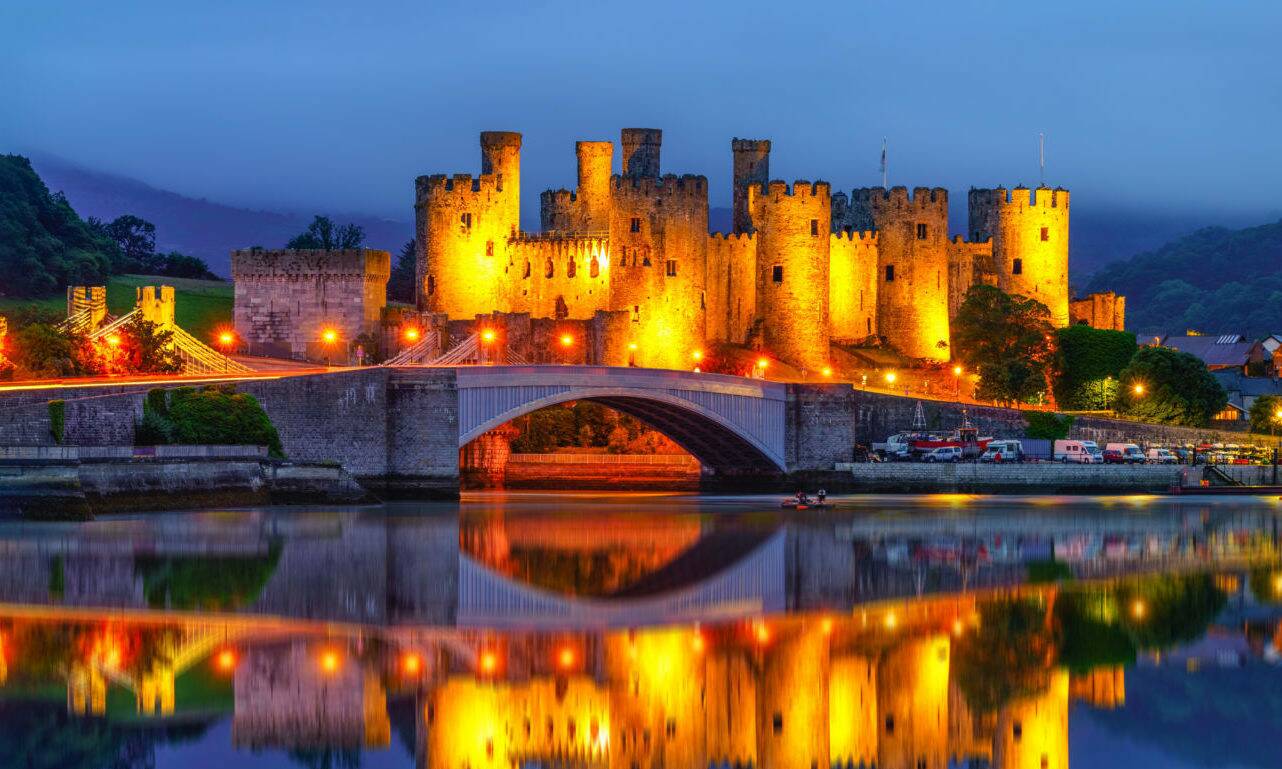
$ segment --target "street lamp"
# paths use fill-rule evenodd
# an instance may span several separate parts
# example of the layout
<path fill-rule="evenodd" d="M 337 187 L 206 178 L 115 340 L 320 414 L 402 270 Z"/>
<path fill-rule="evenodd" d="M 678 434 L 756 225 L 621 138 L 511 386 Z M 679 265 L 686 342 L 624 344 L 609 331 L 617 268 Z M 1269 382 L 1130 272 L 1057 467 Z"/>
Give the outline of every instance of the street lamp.
<path fill-rule="evenodd" d="M 235 335 L 229 331 L 221 331 L 218 337 L 218 342 L 223 349 L 224 361 L 224 372 L 229 371 L 229 365 L 230 361 L 228 357 L 234 346 L 235 340 Z"/>
<path fill-rule="evenodd" d="M 418 328 L 412 326 L 405 329 L 404 334 L 404 339 L 411 344 L 416 343 L 420 336 L 420 332 Z"/>
<path fill-rule="evenodd" d="M 895 383 L 897 376 L 894 371 L 889 371 L 885 373 L 884 378 L 885 382 L 889 385 L 893 385 Z"/>
<path fill-rule="evenodd" d="M 1141 383 L 1137 383 L 1132 387 L 1133 391 L 1136 396 L 1140 396 L 1144 395 L 1145 391 L 1145 386 Z"/>
<path fill-rule="evenodd" d="M 963 372 L 963 367 L 959 365 L 955 365 L 952 370 L 954 377 L 954 383 L 955 397 L 960 397 L 960 377 Z"/>
<path fill-rule="evenodd" d="M 826 378 L 831 378 L 833 374 L 832 368 L 828 366 L 824 366 L 822 370 L 822 376 Z"/>
<path fill-rule="evenodd" d="M 338 341 L 338 333 L 333 328 L 328 328 L 323 330 L 321 338 L 325 346 L 326 354 L 326 367 L 331 365 L 332 346 Z"/>

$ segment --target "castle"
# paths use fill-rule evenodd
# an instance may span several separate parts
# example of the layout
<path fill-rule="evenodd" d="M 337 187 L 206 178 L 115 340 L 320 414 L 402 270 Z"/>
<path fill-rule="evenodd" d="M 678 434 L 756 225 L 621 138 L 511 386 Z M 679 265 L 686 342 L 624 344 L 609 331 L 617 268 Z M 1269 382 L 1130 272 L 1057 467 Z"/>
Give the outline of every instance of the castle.
<path fill-rule="evenodd" d="M 591 319 L 610 332 L 600 363 L 669 368 L 689 368 L 692 353 L 707 344 L 726 343 L 759 348 L 804 371 L 817 372 L 830 366 L 833 345 L 855 345 L 880 336 L 909 358 L 946 362 L 951 356 L 949 325 L 969 287 L 981 282 L 1042 301 L 1059 327 L 1069 324 L 1069 191 L 1059 188 L 972 189 L 969 194 L 969 238 L 948 237 L 948 192 L 941 188 L 869 188 L 837 193 L 824 181 L 771 181 L 769 140 L 733 139 L 733 232 L 709 234 L 709 187 L 705 176 L 660 174 L 661 130 L 632 128 L 622 130 L 622 174 L 612 174 L 615 147 L 611 141 L 577 142 L 577 190 L 547 190 L 540 195 L 541 234 L 520 231 L 520 133 L 481 133 L 481 175 L 419 176 L 415 184 L 418 309 L 461 320 L 498 312 L 569 321 Z"/>

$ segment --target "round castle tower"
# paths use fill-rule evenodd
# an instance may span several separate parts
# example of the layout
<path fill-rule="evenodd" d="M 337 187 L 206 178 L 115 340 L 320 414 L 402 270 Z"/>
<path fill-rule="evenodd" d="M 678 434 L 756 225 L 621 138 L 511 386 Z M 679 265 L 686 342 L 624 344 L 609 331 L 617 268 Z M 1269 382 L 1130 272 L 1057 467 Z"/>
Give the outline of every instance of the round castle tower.
<path fill-rule="evenodd" d="M 1069 295 L 1068 272 L 1069 244 L 1069 191 L 1062 189 L 1017 187 L 1009 191 L 1001 187 L 994 189 L 971 189 L 968 196 L 971 239 L 976 241 L 992 238 L 993 257 L 999 288 L 1007 293 L 1018 294 L 1038 300 L 1048 307 L 1053 323 L 1058 327 L 1067 326 L 1069 321 Z"/>
<path fill-rule="evenodd" d="M 950 358 L 948 306 L 948 192 L 941 188 L 915 188 L 911 197 L 905 187 L 885 188 L 854 189 L 850 203 L 852 220 L 862 227 L 869 226 L 878 232 L 877 332 L 888 339 L 905 355 L 912 358 L 946 361 Z"/>
<path fill-rule="evenodd" d="M 768 184 L 748 187 L 748 206 L 757 234 L 757 308 L 763 323 L 765 344 L 769 351 L 790 364 L 815 372 L 828 365 L 830 352 L 829 299 L 830 222 L 831 210 L 830 185 L 826 182 L 796 181 L 791 190 L 784 181 L 772 181 Z"/>
<path fill-rule="evenodd" d="M 626 128 L 621 130 L 621 143 L 623 154 L 623 172 L 625 176 L 655 178 L 660 176 L 660 157 L 662 134 L 661 129 L 639 128 Z"/>
<path fill-rule="evenodd" d="M 611 181 L 614 144 L 608 141 L 578 141 L 576 147 L 578 177 L 576 199 L 581 218 L 579 234 L 598 235 L 608 233 L 609 229 L 611 198 Z"/>
<path fill-rule="evenodd" d="M 475 178 L 468 174 L 421 176 L 415 182 L 417 305 L 422 310 L 445 313 L 452 318 L 464 318 L 505 309 L 500 300 L 507 265 L 508 241 L 519 229 L 519 179 L 521 134 L 513 132 L 482 132 L 481 137 L 482 174 Z"/>
<path fill-rule="evenodd" d="M 769 180 L 769 156 L 772 143 L 768 140 L 756 140 L 735 138 L 731 141 L 733 158 L 733 233 L 751 232 L 753 226 L 748 204 L 748 190 L 750 186 L 767 184 Z"/>

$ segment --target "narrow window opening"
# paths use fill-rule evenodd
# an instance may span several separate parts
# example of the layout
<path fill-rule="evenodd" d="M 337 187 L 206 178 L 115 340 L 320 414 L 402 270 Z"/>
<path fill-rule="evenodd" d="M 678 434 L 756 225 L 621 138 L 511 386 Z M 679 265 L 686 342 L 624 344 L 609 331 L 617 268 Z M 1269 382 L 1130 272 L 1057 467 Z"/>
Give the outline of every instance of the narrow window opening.
<path fill-rule="evenodd" d="M 1016 721 L 1013 726 L 1012 732 L 1014 741 L 1018 743 L 1022 738 L 1022 722 Z"/>
<path fill-rule="evenodd" d="M 590 278 L 595 278 L 599 276 L 600 268 L 599 257 L 593 256 L 590 262 L 589 269 Z"/>
<path fill-rule="evenodd" d="M 674 260 L 667 260 L 665 266 L 665 275 L 669 277 L 675 277 L 677 274 L 677 262 Z"/>
<path fill-rule="evenodd" d="M 487 257 L 491 257 L 494 256 L 494 241 L 486 241 L 486 250 L 485 252 Z"/>
<path fill-rule="evenodd" d="M 568 261 L 566 271 L 567 277 L 572 278 L 576 276 L 576 265 L 574 259 L 570 258 Z"/>
<path fill-rule="evenodd" d="M 429 275 L 427 281 L 427 291 L 428 295 L 433 295 L 435 290 L 435 283 L 434 276 Z"/>
<path fill-rule="evenodd" d="M 810 222 L 810 229 L 812 237 L 817 237 L 819 233 L 818 220 L 813 218 Z"/>
<path fill-rule="evenodd" d="M 471 212 L 466 212 L 461 214 L 460 220 L 462 225 L 464 229 L 471 229 L 473 221 L 473 216 Z"/>
<path fill-rule="evenodd" d="M 545 278 L 550 278 L 554 277 L 554 265 L 552 259 L 548 258 L 545 263 Z"/>
<path fill-rule="evenodd" d="M 928 236 L 928 226 L 924 223 L 918 223 L 916 226 L 916 235 L 918 240 L 925 240 Z"/>
<path fill-rule="evenodd" d="M 1014 258 L 1012 265 L 1012 275 L 1018 275 L 1022 274 L 1022 259 L 1018 258 Z"/>
<path fill-rule="evenodd" d="M 1040 230 L 1040 237 L 1041 241 L 1045 242 L 1049 241 L 1049 227 L 1042 227 Z"/>
<path fill-rule="evenodd" d="M 893 282 L 895 278 L 894 269 L 894 265 L 887 265 L 885 269 L 885 282 Z"/>
<path fill-rule="evenodd" d="M 639 233 L 641 230 L 641 222 L 640 218 L 633 217 L 635 218 L 631 218 L 630 225 L 630 231 L 634 233 Z"/>
<path fill-rule="evenodd" d="M 774 735 L 780 735 L 783 730 L 783 718 L 782 713 L 776 711 L 773 715 L 772 724 Z"/>
<path fill-rule="evenodd" d="M 885 730 L 888 735 L 894 735 L 895 724 L 893 715 L 889 715 L 885 718 L 884 727 L 885 725 Z"/>
<path fill-rule="evenodd" d="M 782 265 L 774 265 L 772 268 L 772 281 L 775 283 L 783 283 L 784 269 Z"/>

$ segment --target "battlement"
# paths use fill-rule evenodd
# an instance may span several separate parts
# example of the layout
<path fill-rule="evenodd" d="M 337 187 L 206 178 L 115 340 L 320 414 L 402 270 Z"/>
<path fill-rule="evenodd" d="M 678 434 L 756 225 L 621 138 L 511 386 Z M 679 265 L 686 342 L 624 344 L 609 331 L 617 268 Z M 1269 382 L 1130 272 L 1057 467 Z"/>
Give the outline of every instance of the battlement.
<path fill-rule="evenodd" d="M 948 190 L 940 187 L 914 187 L 910 195 L 908 188 L 903 185 L 887 189 L 881 187 L 859 188 L 852 191 L 851 198 L 852 204 L 860 204 L 886 208 L 905 208 L 909 207 L 926 208 L 946 208 L 948 203 Z"/>
<path fill-rule="evenodd" d="M 992 236 L 978 240 L 966 240 L 963 235 L 958 234 L 952 237 L 950 243 L 955 246 L 987 246 L 991 247 L 992 243 Z"/>
<path fill-rule="evenodd" d="M 995 207 L 1012 206 L 1034 208 L 1055 208 L 1068 206 L 1070 193 L 1067 189 L 1060 187 L 1053 188 L 1043 187 L 1032 189 L 1019 185 L 1009 190 L 1003 187 L 993 188 L 971 188 L 967 196 L 970 207 Z"/>
<path fill-rule="evenodd" d="M 700 175 L 685 174 L 680 176 L 669 174 L 658 178 L 614 175 L 611 178 L 611 189 L 622 194 L 649 196 L 688 197 L 707 196 L 707 177 Z"/>
<path fill-rule="evenodd" d="M 603 250 L 608 248 L 609 242 L 608 236 L 566 235 L 551 233 L 537 234 L 524 232 L 508 239 L 509 244 L 517 248 L 550 246 L 565 250 Z"/>
<path fill-rule="evenodd" d="M 867 246 L 876 246 L 879 242 L 879 233 L 874 230 L 841 230 L 831 233 L 831 238 L 835 240 L 852 242 Z"/>
<path fill-rule="evenodd" d="M 234 281 L 266 278 L 311 279 L 319 277 L 358 277 L 386 282 L 390 276 L 391 257 L 390 252 L 370 249 L 323 250 L 317 249 L 240 249 L 231 252 L 231 268 Z"/>
<path fill-rule="evenodd" d="M 755 240 L 755 233 L 746 232 L 736 233 L 728 233 L 714 232 L 709 235 L 709 240 L 719 242 L 748 243 Z"/>
<path fill-rule="evenodd" d="M 772 196 L 797 197 L 797 198 L 816 197 L 830 199 L 831 195 L 831 185 L 825 181 L 811 182 L 807 180 L 797 180 L 790 185 L 786 182 L 781 180 L 773 180 L 765 184 L 759 185 L 760 193 Z"/>
<path fill-rule="evenodd" d="M 480 142 L 483 148 L 498 148 L 502 147 L 520 149 L 522 144 L 522 134 L 518 132 L 506 131 L 484 131 L 480 133 Z"/>
<path fill-rule="evenodd" d="M 755 139 L 749 139 L 733 138 L 731 143 L 733 152 L 769 153 L 771 150 L 771 140 L 765 139 L 761 140 Z"/>
<path fill-rule="evenodd" d="M 578 197 L 576 191 L 561 188 L 559 189 L 551 189 L 543 191 L 540 195 L 540 201 L 543 206 L 555 206 L 560 207 L 567 206 L 575 202 Z"/>
<path fill-rule="evenodd" d="M 662 141 L 662 130 L 651 128 L 622 128 L 621 134 L 622 141 L 626 144 L 649 145 L 659 145 Z"/>
<path fill-rule="evenodd" d="M 503 188 L 502 176 L 495 174 L 484 174 L 474 177 L 470 174 L 461 173 L 452 175 L 439 174 L 416 177 L 416 201 L 421 204 L 428 198 L 434 198 L 461 193 L 502 192 Z"/>

